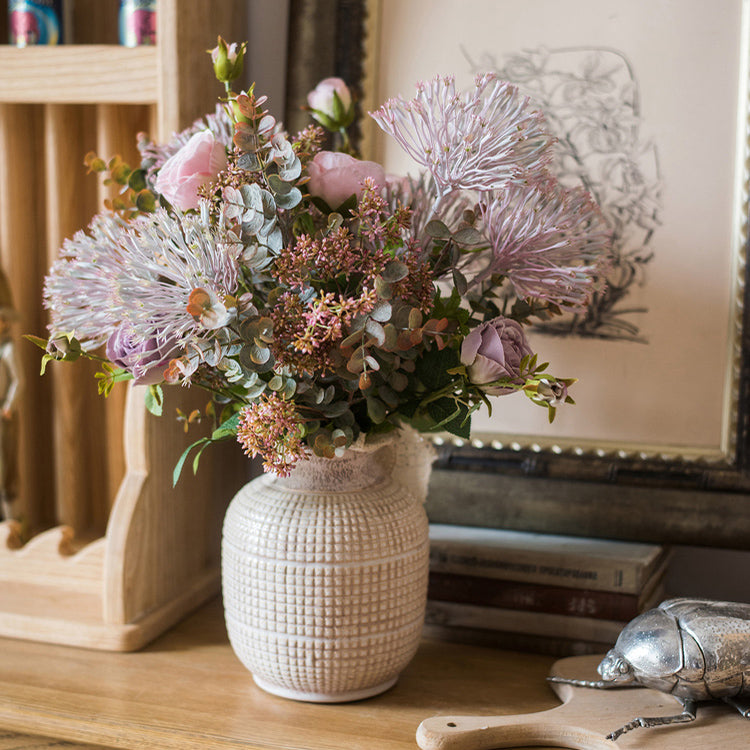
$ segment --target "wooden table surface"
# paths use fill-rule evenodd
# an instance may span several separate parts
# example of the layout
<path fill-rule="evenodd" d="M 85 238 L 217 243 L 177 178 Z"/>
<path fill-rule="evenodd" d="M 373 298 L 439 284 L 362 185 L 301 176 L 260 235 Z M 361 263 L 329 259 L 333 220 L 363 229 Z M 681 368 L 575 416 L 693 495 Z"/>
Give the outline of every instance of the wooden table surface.
<path fill-rule="evenodd" d="M 112 653 L 0 638 L 0 739 L 19 733 L 106 747 L 164 750 L 207 750 L 231 748 L 246 750 L 416 750 L 415 732 L 421 721 L 436 714 L 515 714 L 543 710 L 560 704 L 545 680 L 554 658 L 424 639 L 417 655 L 394 688 L 380 696 L 356 703 L 331 705 L 294 702 L 266 694 L 255 686 L 249 673 L 234 656 L 226 636 L 220 602 L 213 601 L 139 653 Z M 72 745 L 35 744 L 27 737 L 8 747 L 80 747 Z"/>

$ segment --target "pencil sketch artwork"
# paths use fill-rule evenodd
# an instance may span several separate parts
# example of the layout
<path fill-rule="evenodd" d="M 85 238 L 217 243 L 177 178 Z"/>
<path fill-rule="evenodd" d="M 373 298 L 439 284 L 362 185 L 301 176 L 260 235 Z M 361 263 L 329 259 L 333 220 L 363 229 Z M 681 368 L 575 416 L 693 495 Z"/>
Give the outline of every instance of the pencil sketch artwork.
<path fill-rule="evenodd" d="M 606 278 L 606 290 L 598 295 L 585 315 L 559 317 L 536 326 L 540 332 L 558 335 L 572 335 L 647 343 L 638 322 L 648 309 L 631 301 L 633 290 L 647 283 L 647 267 L 657 249 L 655 239 L 660 223 L 662 185 L 657 146 L 646 137 L 637 77 L 627 57 L 621 51 L 605 48 L 578 48 L 556 49 L 539 48 L 515 53 L 501 61 L 486 52 L 474 59 L 464 50 L 473 72 L 492 70 L 502 79 L 512 82 L 536 101 L 545 114 L 550 128 L 559 139 L 558 178 L 568 184 L 582 184 L 594 196 L 612 229 L 614 262 Z"/>

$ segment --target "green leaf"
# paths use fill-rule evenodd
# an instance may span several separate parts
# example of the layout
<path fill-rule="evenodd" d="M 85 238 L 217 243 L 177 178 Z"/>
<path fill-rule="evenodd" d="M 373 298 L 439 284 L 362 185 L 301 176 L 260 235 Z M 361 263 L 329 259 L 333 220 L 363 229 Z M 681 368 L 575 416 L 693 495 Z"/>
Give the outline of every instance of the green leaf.
<path fill-rule="evenodd" d="M 346 348 L 356 346 L 361 340 L 364 334 L 364 328 L 360 328 L 349 335 L 340 343 L 340 348 Z"/>
<path fill-rule="evenodd" d="M 425 228 L 425 232 L 434 239 L 445 240 L 449 239 L 451 237 L 451 233 L 447 226 L 442 221 L 434 219 L 427 223 Z"/>
<path fill-rule="evenodd" d="M 22 337 L 33 343 L 41 349 L 45 351 L 48 343 L 48 340 L 40 337 L 28 334 L 26 334 Z"/>
<path fill-rule="evenodd" d="M 144 169 L 135 169 L 130 175 L 128 179 L 128 187 L 135 191 L 136 193 L 146 189 L 147 188 L 146 173 Z"/>
<path fill-rule="evenodd" d="M 459 230 L 452 236 L 455 242 L 461 245 L 473 245 L 480 244 L 483 240 L 483 238 L 479 231 L 472 227 L 465 227 Z"/>
<path fill-rule="evenodd" d="M 239 423 L 240 416 L 239 412 L 236 412 L 226 420 L 217 428 L 213 432 L 210 439 L 214 442 L 236 436 Z"/>
<path fill-rule="evenodd" d="M 276 203 L 279 208 L 288 210 L 297 206 L 302 201 L 302 193 L 298 188 L 294 187 L 286 194 L 276 194 Z"/>
<path fill-rule="evenodd" d="M 452 271 L 452 276 L 455 290 L 462 296 L 465 295 L 468 289 L 468 283 L 464 275 L 455 267 Z"/>
<path fill-rule="evenodd" d="M 380 275 L 375 278 L 375 290 L 377 294 L 380 299 L 387 300 L 391 299 L 392 295 L 392 287 L 390 283 L 384 280 Z"/>
<path fill-rule="evenodd" d="M 201 458 L 202 454 L 211 442 L 207 440 L 199 449 L 194 457 L 192 467 L 194 476 L 196 475 L 198 470 L 200 458 Z"/>
<path fill-rule="evenodd" d="M 376 424 L 380 424 L 385 421 L 387 414 L 386 406 L 383 401 L 373 396 L 367 397 L 367 409 L 368 417 Z"/>
<path fill-rule="evenodd" d="M 442 429 L 464 439 L 470 439 L 470 411 L 468 406 L 451 398 L 445 397 L 429 404 L 427 410 L 430 416 L 435 422 L 434 430 L 437 431 Z"/>
<path fill-rule="evenodd" d="M 390 260 L 386 265 L 383 271 L 382 276 L 383 280 L 389 283 L 394 283 L 402 280 L 408 276 L 409 272 L 408 267 L 400 261 L 394 260 Z"/>
<path fill-rule="evenodd" d="M 461 364 L 458 352 L 450 348 L 441 349 L 432 348 L 423 352 L 422 356 L 416 361 L 416 374 L 427 390 L 433 392 L 437 391 L 449 384 L 454 377 L 448 372 Z"/>
<path fill-rule="evenodd" d="M 173 473 L 173 478 L 172 487 L 176 486 L 182 471 L 185 461 L 192 450 L 197 446 L 209 441 L 209 438 L 204 437 L 191 444 L 183 451 L 174 468 Z"/>
<path fill-rule="evenodd" d="M 365 330 L 370 337 L 376 342 L 378 346 L 383 346 L 386 340 L 386 336 L 384 328 L 380 323 L 370 317 L 365 324 Z"/>
<path fill-rule="evenodd" d="M 376 304 L 370 313 L 370 317 L 374 320 L 383 323 L 387 322 L 391 319 L 392 311 L 392 307 L 390 303 L 384 300 Z"/>
<path fill-rule="evenodd" d="M 160 385 L 156 384 L 148 387 L 145 398 L 145 404 L 148 411 L 152 414 L 159 417 L 162 416 L 163 410 L 163 391 Z"/>
<path fill-rule="evenodd" d="M 145 189 L 138 192 L 135 199 L 135 204 L 139 211 L 146 213 L 151 213 L 155 211 L 156 207 L 156 201 L 155 196 L 149 189 Z"/>
<path fill-rule="evenodd" d="M 41 363 L 40 376 L 45 374 L 47 363 L 56 359 L 48 354 L 45 354 L 42 358 Z"/>

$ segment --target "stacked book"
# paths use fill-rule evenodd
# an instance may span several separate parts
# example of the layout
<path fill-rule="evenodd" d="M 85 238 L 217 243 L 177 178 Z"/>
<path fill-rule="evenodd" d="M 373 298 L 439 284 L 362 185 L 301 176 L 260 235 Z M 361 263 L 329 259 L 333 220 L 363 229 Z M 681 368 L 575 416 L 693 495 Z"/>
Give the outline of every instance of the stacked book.
<path fill-rule="evenodd" d="M 459 526 L 432 524 L 430 528 L 431 550 L 426 635 L 562 656 L 576 654 L 606 652 L 613 644 L 625 624 L 638 614 L 657 605 L 664 597 L 664 576 L 669 557 L 669 548 L 659 545 Z"/>

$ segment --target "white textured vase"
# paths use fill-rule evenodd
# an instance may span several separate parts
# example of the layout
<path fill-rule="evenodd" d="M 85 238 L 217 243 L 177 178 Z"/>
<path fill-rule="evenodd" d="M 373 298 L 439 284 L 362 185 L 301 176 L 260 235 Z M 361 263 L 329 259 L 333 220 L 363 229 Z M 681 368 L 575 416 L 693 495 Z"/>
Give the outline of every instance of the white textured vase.
<path fill-rule="evenodd" d="M 339 459 L 312 458 L 299 462 L 288 479 L 265 475 L 250 482 L 233 498 L 225 518 L 222 549 L 223 591 L 226 623 L 232 648 L 262 689 L 284 697 L 317 702 L 352 701 L 378 694 L 392 686 L 417 649 L 423 625 L 428 572 L 428 522 L 420 499 L 402 482 L 393 480 L 393 445 L 374 450 L 349 450 Z"/>

